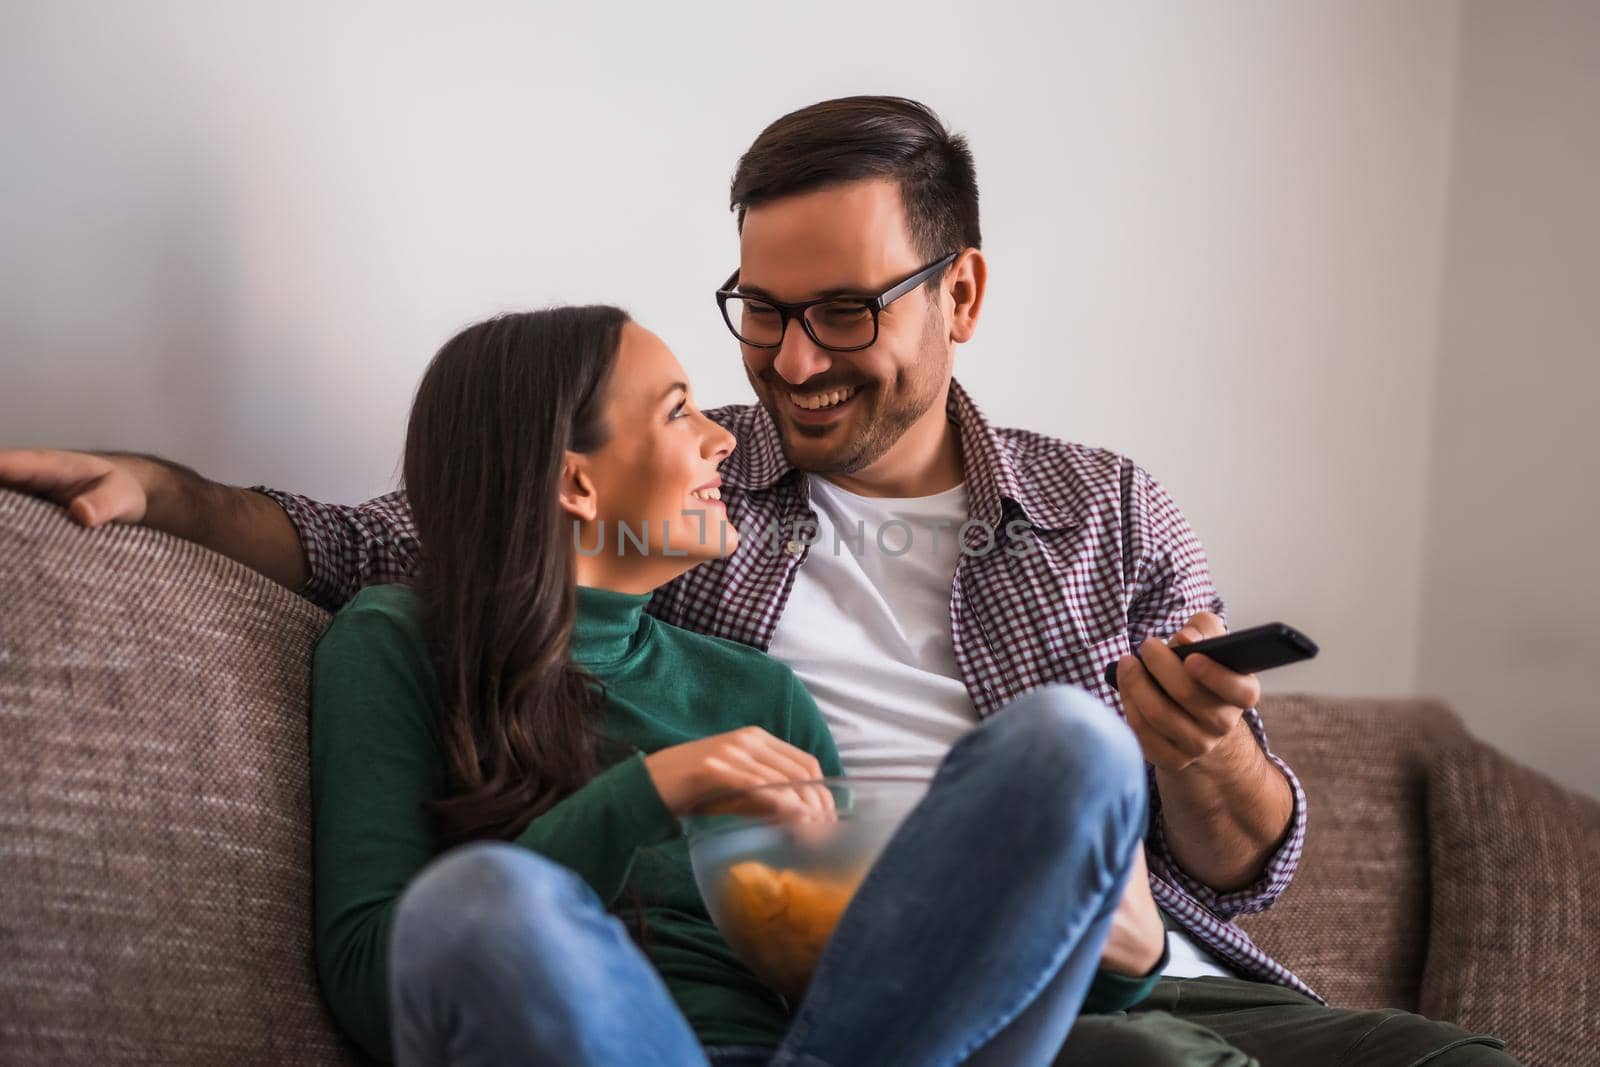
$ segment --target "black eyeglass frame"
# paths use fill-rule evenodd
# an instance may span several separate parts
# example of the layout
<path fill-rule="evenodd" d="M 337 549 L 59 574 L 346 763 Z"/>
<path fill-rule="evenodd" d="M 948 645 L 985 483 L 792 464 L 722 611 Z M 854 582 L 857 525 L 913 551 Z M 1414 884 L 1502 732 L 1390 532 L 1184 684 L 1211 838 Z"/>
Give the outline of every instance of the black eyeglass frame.
<path fill-rule="evenodd" d="M 798 319 L 807 336 L 820 347 L 828 351 L 843 352 L 862 351 L 876 343 L 879 330 L 879 313 L 890 304 L 912 291 L 952 263 L 961 254 L 958 250 L 947 255 L 872 296 L 830 296 L 797 303 L 782 303 L 763 295 L 738 292 L 734 288 L 739 276 L 739 269 L 735 270 L 716 293 L 719 309 L 729 330 L 741 344 L 764 349 L 781 348 L 790 319 Z M 805 313 L 811 306 L 854 300 L 866 306 L 872 315 L 873 325 L 872 338 L 864 344 L 844 347 L 826 344 L 816 334 Z M 777 342 L 762 344 L 746 340 L 734 326 L 727 309 L 727 303 L 730 298 L 759 301 L 776 309 L 780 315 L 780 332 Z"/>

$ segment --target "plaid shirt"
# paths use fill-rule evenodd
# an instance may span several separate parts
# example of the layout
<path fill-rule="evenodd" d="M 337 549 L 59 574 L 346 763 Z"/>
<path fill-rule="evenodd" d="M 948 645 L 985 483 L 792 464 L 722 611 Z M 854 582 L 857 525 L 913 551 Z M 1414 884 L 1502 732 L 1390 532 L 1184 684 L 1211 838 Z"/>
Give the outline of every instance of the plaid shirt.
<path fill-rule="evenodd" d="M 1102 678 L 1103 667 L 1153 635 L 1166 638 L 1202 609 L 1226 617 L 1197 538 L 1169 495 L 1148 473 L 1115 452 L 1068 443 L 1023 430 L 991 427 L 958 382 L 952 381 L 947 411 L 960 435 L 970 514 L 949 598 L 953 648 L 961 676 L 980 716 L 989 716 L 1023 693 L 1047 683 L 1071 683 L 1093 692 L 1121 714 L 1120 694 Z M 743 539 L 739 551 L 701 564 L 657 591 L 647 610 L 665 621 L 767 650 L 816 528 L 806 477 L 786 463 L 775 424 L 759 405 L 721 407 L 706 413 L 735 434 L 739 445 L 721 466 L 723 502 Z M 1231 919 L 1267 908 L 1290 882 L 1303 847 L 1307 802 L 1297 777 L 1269 748 L 1258 711 L 1247 708 L 1244 718 L 1263 751 L 1290 783 L 1294 802 L 1290 832 L 1254 884 L 1234 892 L 1219 893 L 1181 869 L 1167 844 L 1154 770 L 1149 770 L 1151 822 L 1146 844 L 1152 894 L 1159 905 L 1196 939 L 1243 976 L 1282 985 L 1320 999 L 1305 983 L 1259 948 Z M 403 491 L 355 507 L 329 505 L 257 486 L 282 505 L 299 532 L 311 573 L 303 595 L 332 610 L 364 585 L 408 577 L 417 567 L 419 545 Z"/>

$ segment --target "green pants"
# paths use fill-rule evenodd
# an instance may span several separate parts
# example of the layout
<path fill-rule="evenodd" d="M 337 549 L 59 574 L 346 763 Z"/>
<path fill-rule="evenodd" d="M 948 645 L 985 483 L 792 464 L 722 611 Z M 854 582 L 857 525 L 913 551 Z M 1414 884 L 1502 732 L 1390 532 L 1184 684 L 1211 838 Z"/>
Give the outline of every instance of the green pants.
<path fill-rule="evenodd" d="M 1056 1067 L 1094 1067 L 1126 1064 L 1141 1067 L 1415 1067 L 1513 1067 L 1518 1062 L 1504 1052 L 1504 1041 L 1400 1010 L 1344 1010 L 1326 1007 L 1293 991 L 1273 984 L 1228 978 L 1160 979 L 1149 997 L 1126 1012 L 1080 1016 L 1055 1062 Z"/>

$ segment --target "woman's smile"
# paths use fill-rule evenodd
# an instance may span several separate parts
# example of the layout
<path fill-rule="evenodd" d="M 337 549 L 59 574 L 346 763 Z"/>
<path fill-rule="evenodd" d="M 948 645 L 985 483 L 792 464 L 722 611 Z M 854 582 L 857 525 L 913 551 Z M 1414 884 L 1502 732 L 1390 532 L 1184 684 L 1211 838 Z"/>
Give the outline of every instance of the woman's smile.
<path fill-rule="evenodd" d="M 720 487 L 722 482 L 719 476 L 704 484 L 689 491 L 688 495 L 690 499 L 701 505 L 710 504 L 720 508 L 725 508 L 721 501 Z"/>

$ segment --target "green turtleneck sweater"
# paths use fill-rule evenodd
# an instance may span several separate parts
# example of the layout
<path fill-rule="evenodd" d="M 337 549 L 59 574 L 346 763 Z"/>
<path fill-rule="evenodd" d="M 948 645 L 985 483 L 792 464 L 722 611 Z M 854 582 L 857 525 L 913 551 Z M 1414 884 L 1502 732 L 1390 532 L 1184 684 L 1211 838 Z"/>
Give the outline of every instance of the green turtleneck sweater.
<path fill-rule="evenodd" d="M 791 1007 L 739 963 L 711 922 L 694 880 L 681 825 L 665 805 L 646 769 L 643 754 L 753 724 L 815 755 L 826 775 L 843 774 L 830 734 L 813 700 L 787 667 L 753 648 L 677 628 L 642 612 L 650 597 L 580 587 L 572 657 L 604 684 L 603 731 L 634 751 L 536 819 L 514 841 L 580 873 L 607 908 L 630 916 L 629 881 L 645 902 L 646 952 L 702 1043 L 777 1045 L 788 1027 Z M 445 762 L 438 737 L 439 692 L 416 594 L 401 584 L 365 588 L 338 613 L 316 650 L 313 668 L 311 746 L 314 835 L 315 948 L 320 984 L 338 1022 L 369 1053 L 387 1062 L 391 1056 L 387 992 L 388 940 L 395 907 L 406 885 L 439 851 L 423 801 L 442 794 Z"/>

